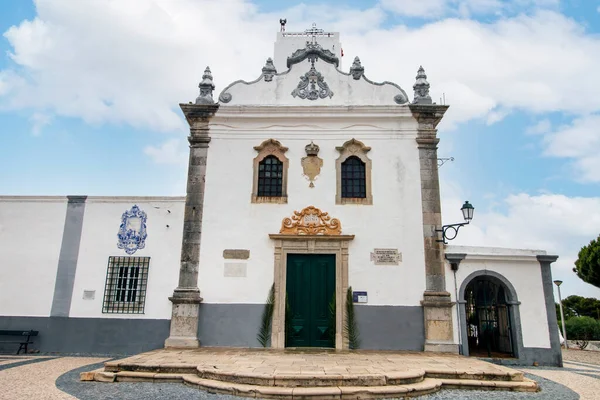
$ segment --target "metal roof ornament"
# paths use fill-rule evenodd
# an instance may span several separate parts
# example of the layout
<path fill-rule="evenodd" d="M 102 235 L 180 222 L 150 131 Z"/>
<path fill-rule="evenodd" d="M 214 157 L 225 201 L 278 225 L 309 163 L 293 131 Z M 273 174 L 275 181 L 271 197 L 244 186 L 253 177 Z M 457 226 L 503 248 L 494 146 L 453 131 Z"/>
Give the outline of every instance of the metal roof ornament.
<path fill-rule="evenodd" d="M 416 82 L 413 87 L 414 91 L 414 97 L 413 104 L 432 104 L 432 100 L 429 94 L 430 85 L 427 81 L 427 76 L 423 67 L 420 65 L 416 78 Z"/>
<path fill-rule="evenodd" d="M 200 93 L 196 100 L 196 105 L 203 104 L 214 104 L 213 96 L 213 92 L 215 88 L 211 71 L 209 67 L 207 66 L 202 77 L 202 80 L 199 84 Z"/>

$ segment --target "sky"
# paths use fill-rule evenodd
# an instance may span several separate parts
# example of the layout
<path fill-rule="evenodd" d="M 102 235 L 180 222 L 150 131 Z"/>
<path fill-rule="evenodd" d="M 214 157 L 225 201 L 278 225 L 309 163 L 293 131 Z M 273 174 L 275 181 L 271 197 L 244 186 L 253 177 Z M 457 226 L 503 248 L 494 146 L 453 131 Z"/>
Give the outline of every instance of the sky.
<path fill-rule="evenodd" d="M 234 80 L 256 80 L 267 57 L 271 56 L 280 18 L 287 18 L 287 31 L 303 31 L 315 23 L 319 28 L 340 32 L 344 55 L 342 70 L 350 67 L 353 56 L 359 56 L 369 80 L 398 82 L 412 98 L 412 86 L 420 64 L 426 69 L 433 99 L 451 105 L 439 127 L 439 158 L 455 158 L 440 167 L 443 223 L 462 222 L 460 207 L 468 199 L 475 207 L 475 218 L 450 244 L 542 249 L 561 258 L 553 265 L 553 278 L 563 280 L 562 297 L 574 294 L 600 298 L 600 290 L 579 280 L 572 271 L 579 249 L 600 235 L 600 0 L 308 0 L 304 2 L 271 0 L 0 0 L 0 195 L 185 195 L 188 127 L 177 104 L 194 100 L 206 64 L 212 68 L 217 93 Z"/>

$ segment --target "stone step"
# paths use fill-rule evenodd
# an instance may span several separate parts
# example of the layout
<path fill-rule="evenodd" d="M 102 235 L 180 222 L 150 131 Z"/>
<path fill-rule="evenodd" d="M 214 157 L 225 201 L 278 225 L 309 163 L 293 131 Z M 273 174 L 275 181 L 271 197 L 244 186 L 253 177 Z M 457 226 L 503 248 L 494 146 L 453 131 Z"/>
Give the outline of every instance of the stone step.
<path fill-rule="evenodd" d="M 241 383 L 203 378 L 195 374 L 161 373 L 132 371 L 108 372 L 99 370 L 95 375 L 95 381 L 107 382 L 182 382 L 190 386 L 212 393 L 230 394 L 245 397 L 297 399 L 295 398 L 328 399 L 360 399 L 371 398 L 376 399 L 385 398 L 412 397 L 436 392 L 442 388 L 455 389 L 496 390 L 534 392 L 539 390 L 536 382 L 525 378 L 521 381 L 483 380 L 465 379 L 425 378 L 419 382 L 401 385 L 355 386 L 298 386 L 294 387 L 286 386 L 261 385 Z"/>
<path fill-rule="evenodd" d="M 241 384 L 204 379 L 191 375 L 184 375 L 183 380 L 186 385 L 199 388 L 210 393 L 228 394 L 243 397 L 290 399 L 317 399 L 321 400 L 332 399 L 363 399 L 370 398 L 374 399 L 393 398 L 423 395 L 436 392 L 441 388 L 442 384 L 440 380 L 432 379 L 426 379 L 421 382 L 405 385 L 369 386 L 352 386 L 304 387 L 291 387 L 265 386 Z"/>
<path fill-rule="evenodd" d="M 350 375 L 334 374 L 313 374 L 309 373 L 295 374 L 266 374 L 234 373 L 229 372 L 205 369 L 198 367 L 197 376 L 204 379 L 235 383 L 252 385 L 286 387 L 321 387 L 354 386 L 378 386 L 411 384 L 421 382 L 425 377 L 425 371 L 417 369 L 403 372 L 395 372 L 387 374 L 354 374 Z"/>

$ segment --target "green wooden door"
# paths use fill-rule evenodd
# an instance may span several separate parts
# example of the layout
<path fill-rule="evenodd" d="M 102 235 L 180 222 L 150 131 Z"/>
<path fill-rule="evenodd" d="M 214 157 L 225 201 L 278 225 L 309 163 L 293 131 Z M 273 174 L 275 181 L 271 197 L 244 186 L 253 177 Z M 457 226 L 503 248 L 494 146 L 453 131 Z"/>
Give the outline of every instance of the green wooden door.
<path fill-rule="evenodd" d="M 286 317 L 287 324 L 286 347 L 334 347 L 335 333 L 335 316 L 331 315 L 329 306 L 335 292 L 335 255 L 323 255 L 289 254 L 287 258 L 287 295 L 289 306 Z"/>

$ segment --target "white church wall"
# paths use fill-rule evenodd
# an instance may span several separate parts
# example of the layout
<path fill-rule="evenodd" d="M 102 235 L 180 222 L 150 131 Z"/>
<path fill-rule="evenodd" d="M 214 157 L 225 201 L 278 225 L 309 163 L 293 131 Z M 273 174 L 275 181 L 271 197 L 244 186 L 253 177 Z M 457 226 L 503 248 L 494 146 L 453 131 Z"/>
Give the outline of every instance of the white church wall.
<path fill-rule="evenodd" d="M 140 319 L 169 319 L 171 315 L 171 303 L 168 299 L 177 285 L 178 281 L 183 223 L 184 198 L 170 197 L 163 198 L 157 197 L 146 198 L 142 197 L 87 197 L 78 261 L 70 312 L 70 317 L 82 317 Z M 150 261 L 144 314 L 103 314 L 102 309 L 105 283 L 109 256 L 128 256 L 124 250 L 117 247 L 117 235 L 123 212 L 129 210 L 134 204 L 147 214 L 147 236 L 145 248 L 137 250 L 132 256 L 151 256 Z M 83 290 L 95 290 L 95 298 L 91 300 L 83 300 Z"/>
<path fill-rule="evenodd" d="M 462 261 L 456 274 L 458 289 L 472 272 L 484 270 L 493 271 L 505 277 L 514 287 L 520 302 L 519 309 L 524 347 L 550 348 L 550 339 L 540 263 L 536 260 L 536 255 L 546 254 L 542 251 L 510 249 L 479 248 L 474 247 L 448 246 L 446 253 L 467 253 L 466 258 Z M 453 301 L 455 301 L 454 276 L 448 262 L 446 272 L 447 289 L 452 295 Z"/>
<path fill-rule="evenodd" d="M 67 207 L 67 198 L 56 196 L 25 197 L 3 196 L 0 200 L 0 316 L 49 316 L 51 308 Z"/>
<path fill-rule="evenodd" d="M 253 114 L 256 109 L 243 109 L 247 119 L 242 122 L 235 119 L 236 107 L 228 109 L 223 105 L 212 122 L 206 181 L 199 286 L 205 303 L 264 303 L 273 280 L 274 246 L 268 234 L 279 233 L 283 219 L 308 206 L 312 205 L 340 220 L 343 234 L 357 235 L 349 247 L 349 282 L 355 291 L 368 291 L 368 305 L 420 305 L 425 287 L 419 162 L 415 139 L 415 124 L 412 118 L 402 118 L 402 108 L 395 119 L 372 114 L 357 116 L 348 111 L 340 118 L 318 117 L 319 110 L 306 107 L 295 115 L 290 115 L 291 110 L 279 110 L 287 113 L 285 121 L 269 116 L 265 110 L 263 115 Z M 335 160 L 340 156 L 336 147 L 353 138 L 372 148 L 367 154 L 372 161 L 372 183 L 373 205 L 336 205 L 336 177 Z M 269 138 L 278 140 L 289 149 L 285 154 L 289 161 L 287 204 L 251 204 L 253 178 L 253 160 L 257 153 L 253 148 Z M 320 146 L 319 157 L 323 158 L 323 165 L 312 189 L 303 174 L 301 159 L 306 156 L 305 148 L 311 141 Z M 403 255 L 399 266 L 377 266 L 370 259 L 370 254 L 376 248 L 397 248 Z M 223 249 L 250 249 L 249 260 L 223 260 Z M 239 264 L 240 277 L 225 277 L 225 263 Z"/>

